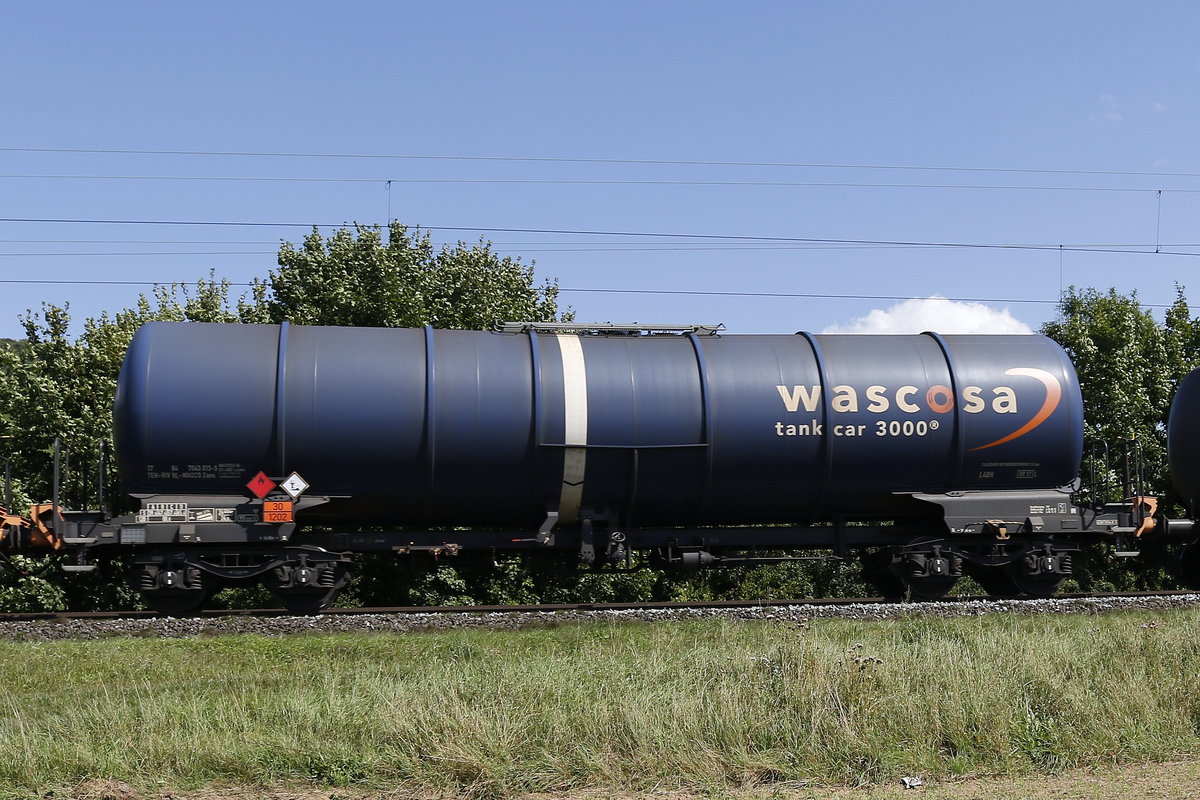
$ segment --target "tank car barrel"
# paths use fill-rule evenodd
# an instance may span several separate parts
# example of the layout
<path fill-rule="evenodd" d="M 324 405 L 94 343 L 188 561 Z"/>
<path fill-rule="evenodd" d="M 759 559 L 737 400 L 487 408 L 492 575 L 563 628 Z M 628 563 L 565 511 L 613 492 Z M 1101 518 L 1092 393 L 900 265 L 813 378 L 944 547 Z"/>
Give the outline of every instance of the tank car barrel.
<path fill-rule="evenodd" d="M 546 330 L 536 326 L 492 332 L 201 324 L 154 322 L 137 332 L 122 369 L 115 409 L 118 460 L 126 489 L 134 495 L 238 492 L 254 472 L 303 474 L 315 493 L 339 498 L 318 510 L 327 517 L 398 524 L 539 526 L 551 509 L 571 525 L 585 508 L 619 510 L 645 524 L 743 524 L 820 520 L 848 512 L 887 516 L 906 506 L 906 493 L 1055 487 L 1073 480 L 1082 449 L 1080 390 L 1072 366 L 1058 345 L 1041 336 L 721 335 L 712 327 L 646 331 Z"/>

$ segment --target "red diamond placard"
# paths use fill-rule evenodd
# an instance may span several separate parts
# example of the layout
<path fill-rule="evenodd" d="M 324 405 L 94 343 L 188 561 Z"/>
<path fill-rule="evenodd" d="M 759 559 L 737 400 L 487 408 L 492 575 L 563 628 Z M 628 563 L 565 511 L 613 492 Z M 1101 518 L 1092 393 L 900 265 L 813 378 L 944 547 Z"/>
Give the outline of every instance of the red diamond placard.
<path fill-rule="evenodd" d="M 250 480 L 247 486 L 250 490 L 257 498 L 261 499 L 267 496 L 272 490 L 276 488 L 277 484 L 270 479 L 264 472 L 260 471 L 256 476 Z"/>

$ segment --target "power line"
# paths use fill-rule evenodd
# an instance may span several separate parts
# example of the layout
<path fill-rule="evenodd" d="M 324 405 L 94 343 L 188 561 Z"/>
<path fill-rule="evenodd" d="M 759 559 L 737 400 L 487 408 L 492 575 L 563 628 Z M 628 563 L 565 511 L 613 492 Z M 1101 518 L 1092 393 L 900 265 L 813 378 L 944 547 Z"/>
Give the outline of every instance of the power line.
<path fill-rule="evenodd" d="M 348 222 L 323 224 L 302 223 L 234 222 L 200 221 L 136 220 L 72 219 L 64 218 L 0 218 L 0 222 L 23 223 L 130 225 L 195 226 L 232 227 L 278 227 L 327 228 L 349 226 L 353 224 Z M 483 230 L 465 228 L 462 230 Z"/>
<path fill-rule="evenodd" d="M 67 285 L 90 286 L 144 286 L 148 287 L 165 286 L 180 286 L 191 285 L 187 282 L 115 280 L 84 280 L 62 279 L 0 279 L 0 284 L 27 285 Z M 250 286 L 253 284 L 246 282 L 228 282 L 229 286 Z M 223 283 L 219 278 L 216 283 Z"/>
<path fill-rule="evenodd" d="M 913 249 L 920 246 L 900 245 L 816 245 L 800 244 L 771 246 L 758 244 L 677 246 L 673 245 L 623 245 L 599 246 L 566 244 L 555 247 L 513 246 L 492 242 L 492 251 L 501 255 L 539 253 L 608 253 L 735 252 L 744 253 L 767 252 L 824 252 L 829 251 Z M 0 258 L 25 257 L 98 257 L 121 256 L 214 256 L 237 255 L 276 255 L 278 250 L 230 251 L 223 250 L 179 251 L 161 251 L 0 252 Z M 1153 251 L 1153 245 L 1113 245 L 1108 250 L 1085 246 L 1060 248 L 1065 251 L 1096 253 L 1125 253 L 1139 255 L 1200 255 L 1195 253 Z M 1040 245 L 1028 247 L 1044 250 L 1059 250 L 1059 246 Z M 448 246 L 454 243 L 444 242 L 438 246 Z M 1199 244 L 1182 246 L 1200 248 Z M 1148 248 L 1140 251 L 1127 248 Z"/>
<path fill-rule="evenodd" d="M 636 294 L 699 296 L 830 299 L 904 300 L 921 299 L 911 296 L 889 295 L 798 293 L 683 290 L 626 289 L 588 287 L 559 287 L 558 292 Z M 0 284 L 142 286 L 186 286 L 191 285 L 181 282 L 110 280 L 30 279 L 0 279 Z M 1038 299 L 984 298 L 944 298 L 948 300 L 963 302 L 978 302 L 1054 304 L 1059 301 Z M 229 286 L 250 287 L 252 282 L 231 282 Z"/>
<path fill-rule="evenodd" d="M 555 185 L 606 186 L 659 186 L 805 188 L 927 189 L 1078 192 L 1138 193 L 1200 193 L 1200 189 L 1170 189 L 1141 187 L 955 184 L 765 181 L 724 180 L 617 179 L 445 178 L 386 178 L 295 176 L 214 176 L 192 175 L 107 175 L 85 174 L 0 174 L 0 179 L 124 180 L 133 181 L 156 181 L 267 182 L 303 182 L 326 183 L 434 185 L 450 184 L 461 185 Z"/>
<path fill-rule="evenodd" d="M 278 245 L 281 240 L 224 240 L 208 239 L 204 240 L 150 239 L 87 239 L 65 238 L 43 239 L 22 239 L 0 238 L 0 244 L 123 244 L 158 245 Z M 1157 243 L 1078 243 L 1051 244 L 1043 243 L 1008 243 L 1019 246 L 1042 247 L 1056 249 L 1061 246 L 1066 247 L 1095 248 L 1153 248 L 1160 245 Z M 546 244 L 546 241 L 517 241 L 491 240 L 490 245 L 509 247 Z M 1200 248 L 1200 243 L 1175 243 L 1161 245 L 1175 248 Z M 750 248 L 778 249 L 778 248 L 750 243 L 743 246 Z M 451 245 L 457 243 L 447 240 L 432 242 L 436 245 Z M 581 242 L 578 247 L 588 247 L 591 243 Z M 570 242 L 560 243 L 564 247 L 576 245 Z M 617 242 L 612 244 L 633 244 Z M 723 246 L 717 249 L 728 249 Z M 880 244 L 881 248 L 888 247 Z"/>
<path fill-rule="evenodd" d="M 859 250 L 864 249 L 909 249 L 882 247 L 845 245 L 814 246 L 796 245 L 771 247 L 755 245 L 709 246 L 628 246 L 551 248 L 528 247 L 514 248 L 497 247 L 492 250 L 498 254 L 549 253 L 602 253 L 607 252 L 622 253 L 645 252 L 653 253 L 676 252 L 744 252 Z M 277 250 L 242 251 L 214 251 L 127 251 L 73 252 L 0 252 L 0 258 L 27 257 L 98 257 L 121 256 L 204 256 L 245 255 L 277 255 Z"/>
<path fill-rule="evenodd" d="M 118 251 L 96 252 L 38 252 L 10 253 L 0 252 L 0 258 L 11 257 L 97 257 L 120 256 L 212 256 L 235 255 L 275 255 L 277 251 L 267 251 Z"/>
<path fill-rule="evenodd" d="M 63 238 L 49 239 L 6 239 L 0 238 L 0 243 L 7 244 L 19 243 L 24 244 L 123 244 L 185 244 L 218 245 L 244 244 L 249 245 L 273 245 L 278 244 L 278 240 L 168 240 L 156 239 L 152 240 L 144 239 L 127 240 L 109 239 L 67 239 Z"/>
<path fill-rule="evenodd" d="M 559 292 L 635 294 L 734 297 L 790 298 L 810 299 L 885 300 L 901 301 L 927 298 L 904 295 L 833 294 L 813 293 L 749 292 L 735 291 L 670 290 L 560 287 Z M 1061 301 L 1055 300 L 1019 298 L 995 298 L 947 297 L 942 299 L 958 302 L 1029 304 L 1049 304 L 1056 305 Z M 1170 307 L 1168 304 L 1160 307 Z"/>
<path fill-rule="evenodd" d="M 842 300 L 872 300 L 901 301 L 930 298 L 904 295 L 841 294 L 731 291 L 635 289 L 588 287 L 558 287 L 559 293 L 602 293 L 718 297 L 747 297 L 793 299 Z M 26 279 L 0 279 L 0 284 L 37 285 L 130 286 L 159 287 L 174 286 L 189 287 L 190 283 L 182 282 L 106 280 Z M 947 301 L 986 303 L 1058 305 L 1060 300 L 1027 298 L 941 297 Z M 230 286 L 249 287 L 255 284 L 248 282 L 218 281 L 216 283 L 226 283 Z M 1173 304 L 1141 303 L 1145 308 L 1171 308 Z"/>
<path fill-rule="evenodd" d="M 630 159 L 586 157 L 479 156 L 465 155 L 413 154 L 321 153 L 289 152 L 80 148 L 0 147 L 0 152 L 196 156 L 301 158 L 310 159 L 372 159 L 552 163 L 651 165 L 682 166 L 720 166 L 819 169 L 894 170 L 1030 174 L 1059 174 L 1156 177 L 1200 177 L 1200 173 L 1184 172 L 980 167 L 768 161 L 742 161 L 663 159 Z"/>
<path fill-rule="evenodd" d="M 858 239 L 681 233 L 624 231 L 446 226 L 417 226 L 417 230 L 486 233 L 511 233 L 589 236 L 616 236 L 735 242 L 797 243 L 839 245 L 864 245 L 944 249 L 987 249 L 1121 254 L 1126 255 L 1157 255 L 1197 257 L 1200 253 L 1151 249 L 1133 250 L 1114 247 L 1069 247 L 1061 245 L 1034 244 L 950 242 Z M 311 223 L 142 220 L 117 220 L 50 218 L 0 218 L 0 223 L 134 225 L 167 226 L 321 228 L 347 227 L 349 223 L 315 224 Z"/>
<path fill-rule="evenodd" d="M 670 244 L 655 244 L 611 242 L 607 246 L 597 247 L 591 242 L 562 242 L 553 247 L 542 247 L 546 242 L 520 242 L 490 241 L 490 245 L 496 252 L 661 252 L 684 251 L 737 251 L 742 252 L 775 251 L 871 249 L 905 249 L 884 245 L 873 245 L 769 244 L 759 243 L 699 245 L 682 246 Z M 277 246 L 279 241 L 193 241 L 154 240 L 0 239 L 0 244 L 128 244 L 155 245 L 190 244 L 209 245 L 252 244 Z M 77 251 L 61 253 L 8 253 L 0 252 L 0 256 L 47 255 L 67 256 L 82 255 L 142 254 L 157 255 L 189 254 L 182 251 L 168 251 L 161 253 L 141 253 L 133 251 L 117 251 L 89 252 Z M 217 251 L 213 250 L 194 254 L 254 254 L 278 251 Z M 447 247 L 458 243 L 446 240 L 432 242 L 434 246 Z M 1120 247 L 1143 247 L 1147 245 L 1113 245 Z M 1171 245 L 1177 247 L 1199 245 Z"/>

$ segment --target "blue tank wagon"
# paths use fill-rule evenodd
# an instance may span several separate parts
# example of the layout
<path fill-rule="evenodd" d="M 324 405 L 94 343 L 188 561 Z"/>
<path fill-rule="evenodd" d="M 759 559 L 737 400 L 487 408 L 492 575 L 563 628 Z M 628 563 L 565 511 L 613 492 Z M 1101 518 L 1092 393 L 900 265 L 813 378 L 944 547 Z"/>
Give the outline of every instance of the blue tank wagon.
<path fill-rule="evenodd" d="M 698 566 L 753 562 L 756 550 L 828 549 L 841 558 L 863 553 L 872 578 L 887 592 L 940 597 L 965 573 L 998 594 L 1050 594 L 1071 573 L 1071 556 L 1084 542 L 1141 535 L 1154 520 L 1144 503 L 1083 509 L 1071 494 L 1083 448 L 1083 408 L 1075 370 L 1059 345 L 1041 336 L 725 335 L 718 327 L 507 324 L 495 332 L 154 322 L 137 332 L 123 364 L 115 402 L 116 453 L 124 488 L 141 503 L 138 514 L 113 520 L 66 516 L 66 538 L 92 557 L 129 557 L 147 603 L 166 613 L 192 612 L 216 588 L 237 581 L 265 581 L 292 610 L 313 612 L 329 604 L 348 580 L 353 552 L 571 549 L 594 565 L 627 562 L 632 551 L 648 551 L 661 565 Z"/>

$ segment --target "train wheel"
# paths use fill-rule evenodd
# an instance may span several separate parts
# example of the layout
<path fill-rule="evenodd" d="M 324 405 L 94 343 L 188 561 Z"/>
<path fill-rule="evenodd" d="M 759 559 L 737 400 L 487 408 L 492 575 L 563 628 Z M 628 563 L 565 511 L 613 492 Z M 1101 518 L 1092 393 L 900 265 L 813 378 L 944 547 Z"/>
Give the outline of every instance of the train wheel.
<path fill-rule="evenodd" d="M 341 592 L 340 588 L 323 592 L 302 591 L 293 589 L 273 590 L 274 595 L 285 609 L 294 614 L 304 616 L 317 614 L 331 606 Z"/>
<path fill-rule="evenodd" d="M 968 573 L 983 589 L 989 596 L 1001 599 L 1011 599 L 1019 597 L 1024 591 L 1023 587 L 1017 582 L 1008 566 L 1002 565 L 1000 566 L 972 566 L 968 568 Z"/>
<path fill-rule="evenodd" d="M 291 566 L 277 570 L 267 584 L 272 593 L 285 609 L 297 615 L 314 615 L 331 606 L 351 578 L 347 564 L 338 563 L 317 566 Z"/>
<path fill-rule="evenodd" d="M 939 538 L 921 537 L 910 542 L 901 552 L 901 557 L 893 562 L 891 569 L 902 582 L 912 600 L 940 600 L 950 592 L 963 573 L 963 559 Z"/>
<path fill-rule="evenodd" d="M 926 601 L 941 600 L 948 594 L 957 582 L 957 578 L 945 578 L 943 579 L 930 579 L 910 580 L 907 586 L 911 600 Z"/>
<path fill-rule="evenodd" d="M 1028 597 L 1041 599 L 1048 598 L 1055 594 L 1067 577 L 1061 574 L 1033 575 L 1021 569 L 1016 569 L 1019 565 L 1013 565 L 1012 576 L 1013 581 L 1020 589 L 1022 594 Z"/>
<path fill-rule="evenodd" d="M 218 587 L 216 579 L 204 575 L 197 567 L 176 563 L 148 564 L 135 573 L 133 584 L 148 607 L 158 613 L 174 617 L 189 616 L 198 612 Z"/>
<path fill-rule="evenodd" d="M 905 584 L 895 573 L 891 567 L 897 550 L 893 548 L 885 548 L 873 553 L 865 553 L 862 557 L 862 578 L 873 586 L 885 599 L 894 600 L 902 599 L 905 593 Z"/>
<path fill-rule="evenodd" d="M 1038 598 L 1047 598 L 1054 595 L 1069 575 L 1058 573 L 1032 573 L 1022 561 L 1004 565 L 991 567 L 975 567 L 968 572 L 990 596 L 1002 599 L 1013 599 L 1021 597 Z"/>
<path fill-rule="evenodd" d="M 157 589 L 140 592 L 142 599 L 150 609 L 160 614 L 173 617 L 182 617 L 191 616 L 199 612 L 211 594 L 203 587 L 175 590 Z"/>
<path fill-rule="evenodd" d="M 1183 547 L 1180 553 L 1178 564 L 1180 579 L 1188 589 L 1200 589 L 1200 542 L 1193 542 Z"/>
<path fill-rule="evenodd" d="M 1024 559 L 1010 563 L 1009 569 L 1015 582 L 1027 596 L 1034 598 L 1046 598 L 1052 596 L 1072 573 L 1072 555 L 1068 552 L 1056 551 L 1052 542 L 1042 542 L 1037 548 L 1026 555 Z"/>

